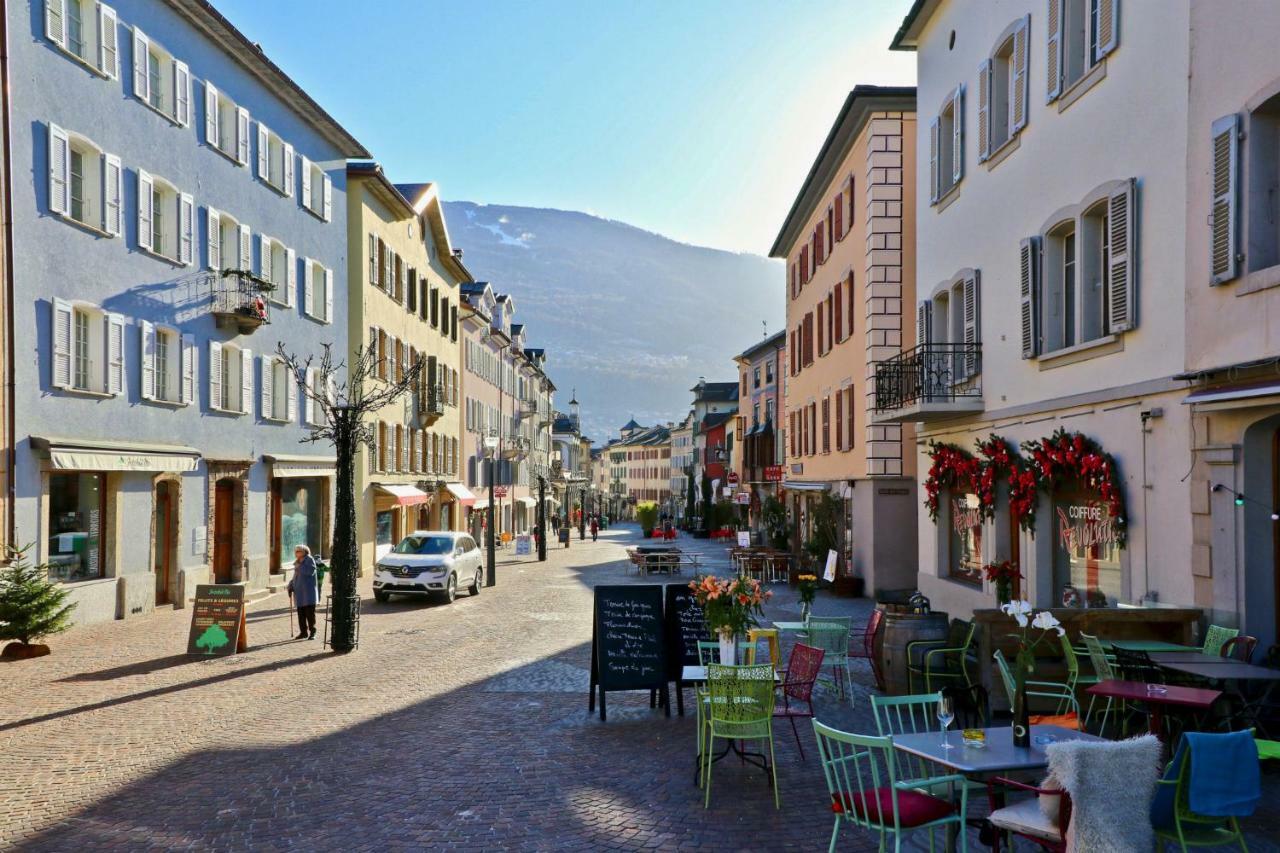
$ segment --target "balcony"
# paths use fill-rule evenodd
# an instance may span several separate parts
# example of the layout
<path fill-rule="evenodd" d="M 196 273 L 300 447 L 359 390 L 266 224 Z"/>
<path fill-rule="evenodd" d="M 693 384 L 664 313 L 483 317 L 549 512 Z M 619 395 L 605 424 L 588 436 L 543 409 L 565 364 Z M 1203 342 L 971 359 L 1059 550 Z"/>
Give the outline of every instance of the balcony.
<path fill-rule="evenodd" d="M 516 400 L 516 407 L 515 412 L 517 419 L 522 420 L 534 416 L 538 410 L 537 403 L 535 400 L 521 399 Z"/>
<path fill-rule="evenodd" d="M 211 311 L 219 328 L 235 328 L 239 334 L 248 334 L 271 321 L 267 295 L 275 289 L 274 285 L 246 271 L 226 269 L 204 274 L 212 296 Z"/>
<path fill-rule="evenodd" d="M 876 366 L 875 379 L 875 408 L 871 421 L 879 423 L 928 422 L 950 419 L 982 412 L 984 408 L 981 384 L 981 344 L 944 344 L 933 343 L 918 346 Z"/>
<path fill-rule="evenodd" d="M 425 384 L 423 392 L 417 395 L 418 403 L 417 416 L 419 428 L 425 428 L 431 426 L 444 415 L 446 395 L 443 383 Z"/>
<path fill-rule="evenodd" d="M 507 437 L 503 443 L 501 455 L 504 459 L 513 460 L 519 460 L 527 457 L 531 448 L 531 442 L 526 436 L 518 435 Z"/>

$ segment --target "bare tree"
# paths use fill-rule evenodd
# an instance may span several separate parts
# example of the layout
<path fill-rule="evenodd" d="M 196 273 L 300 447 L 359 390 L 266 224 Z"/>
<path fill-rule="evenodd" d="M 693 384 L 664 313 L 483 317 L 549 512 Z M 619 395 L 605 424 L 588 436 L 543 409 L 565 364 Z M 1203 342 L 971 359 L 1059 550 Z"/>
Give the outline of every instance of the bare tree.
<path fill-rule="evenodd" d="M 315 425 L 303 442 L 331 442 L 336 454 L 336 492 L 330 567 L 332 581 L 331 646 L 336 653 L 349 652 L 357 646 L 359 599 L 355 584 L 359 568 L 355 482 L 355 457 L 360 444 L 373 448 L 376 424 L 365 418 L 406 395 L 422 390 L 420 379 L 425 361 L 422 357 L 400 369 L 390 359 L 381 360 L 374 348 L 357 347 L 350 363 L 335 360 L 331 345 L 325 344 L 319 360 L 309 355 L 303 360 L 286 351 L 282 342 L 276 351 L 296 380 L 312 413 L 307 420 Z"/>

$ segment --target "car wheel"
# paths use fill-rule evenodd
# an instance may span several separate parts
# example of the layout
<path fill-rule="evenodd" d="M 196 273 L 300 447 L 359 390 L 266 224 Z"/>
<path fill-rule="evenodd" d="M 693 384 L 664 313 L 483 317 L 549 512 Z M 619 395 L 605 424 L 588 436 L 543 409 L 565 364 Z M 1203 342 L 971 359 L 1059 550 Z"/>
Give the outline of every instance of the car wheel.
<path fill-rule="evenodd" d="M 457 579 L 456 574 L 451 573 L 447 581 L 445 590 L 443 594 L 444 602 L 450 605 L 455 600 L 457 592 Z"/>
<path fill-rule="evenodd" d="M 472 596 L 478 596 L 483 585 L 483 577 L 482 570 L 478 568 L 476 571 L 474 579 L 472 584 L 469 588 L 469 594 Z"/>
<path fill-rule="evenodd" d="M 373 592 L 375 600 L 380 603 L 387 603 L 390 599 L 390 594 L 381 590 L 377 590 Z"/>

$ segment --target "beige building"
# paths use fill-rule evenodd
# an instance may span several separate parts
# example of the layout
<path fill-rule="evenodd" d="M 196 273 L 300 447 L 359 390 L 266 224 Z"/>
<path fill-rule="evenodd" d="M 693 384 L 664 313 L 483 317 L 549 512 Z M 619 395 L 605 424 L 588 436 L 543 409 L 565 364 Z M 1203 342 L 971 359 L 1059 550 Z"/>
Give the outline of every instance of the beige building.
<path fill-rule="evenodd" d="M 863 578 L 869 591 L 914 587 L 917 569 L 915 547 L 903 533 L 914 525 L 916 508 L 913 433 L 910 424 L 873 422 L 876 363 L 894 358 L 910 343 L 915 287 L 916 96 L 914 88 L 858 86 L 849 94 L 788 214 L 770 254 L 786 261 L 787 323 L 785 394 L 781 419 L 786 457 L 783 485 L 791 518 L 799 534 L 792 543 L 801 547 L 812 532 L 812 504 L 822 491 L 842 500 L 843 519 L 839 573 Z"/>
<path fill-rule="evenodd" d="M 388 405 L 377 416 L 374 448 L 362 448 L 357 463 L 356 493 L 360 496 L 359 531 L 362 565 L 370 565 L 414 529 L 461 529 L 463 507 L 474 498 L 460 482 L 461 377 L 458 314 L 460 284 L 470 278 L 450 243 L 437 188 L 432 184 L 393 185 L 376 163 L 348 164 L 349 296 L 347 318 L 352 354 L 363 345 L 378 353 L 378 379 L 397 382 L 411 365 L 423 361 L 419 383 L 410 396 Z"/>

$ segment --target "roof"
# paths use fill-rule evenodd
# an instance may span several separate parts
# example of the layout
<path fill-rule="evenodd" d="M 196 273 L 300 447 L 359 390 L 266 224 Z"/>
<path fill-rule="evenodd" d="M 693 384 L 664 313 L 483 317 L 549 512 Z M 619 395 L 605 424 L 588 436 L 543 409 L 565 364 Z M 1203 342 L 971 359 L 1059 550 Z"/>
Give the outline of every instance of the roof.
<path fill-rule="evenodd" d="M 397 186 L 387 178 L 381 165 L 375 161 L 348 161 L 346 168 L 348 176 L 368 178 L 373 181 L 372 192 L 378 199 L 391 208 L 398 208 L 395 212 L 405 219 L 417 217 L 417 213 L 413 205 Z"/>
<path fill-rule="evenodd" d="M 695 401 L 724 401 L 737 400 L 739 393 L 739 382 L 706 382 L 689 389 L 695 393 Z"/>
<path fill-rule="evenodd" d="M 940 0 L 913 0 L 912 4 L 898 30 L 892 40 L 890 46 L 890 50 L 914 51 L 917 47 L 917 41 L 920 31 L 940 4 Z"/>
<path fill-rule="evenodd" d="M 220 46 L 232 59 L 241 65 L 300 116 L 311 123 L 323 137 L 337 148 L 344 157 L 367 158 L 373 155 L 360 143 L 289 76 L 269 59 L 259 45 L 251 41 L 206 0 L 167 0 L 168 4 L 205 35 Z"/>
<path fill-rule="evenodd" d="M 916 108 L 916 87 L 886 87 L 860 84 L 850 91 L 800 189 L 769 252 L 769 257 L 786 258 L 813 213 L 820 205 L 825 208 L 826 187 L 834 180 L 838 170 L 873 112 L 887 110 L 914 112 Z"/>
<path fill-rule="evenodd" d="M 785 344 L 787 336 L 787 330 L 781 330 L 759 342 L 745 350 L 736 357 L 737 359 L 750 360 L 755 356 L 766 350 L 775 350 L 785 348 Z"/>
<path fill-rule="evenodd" d="M 629 422 L 621 427 L 622 430 L 630 430 L 643 429 L 642 425 L 637 422 L 633 417 Z"/>
<path fill-rule="evenodd" d="M 703 418 L 700 427 L 700 431 L 705 433 L 720 426 L 736 415 L 736 412 L 724 412 L 722 413 L 710 413 Z"/>
<path fill-rule="evenodd" d="M 461 249 L 454 249 L 449 235 L 438 184 L 431 182 L 424 183 L 398 183 L 393 186 L 405 199 L 409 200 L 415 212 L 425 217 L 430 227 L 437 246 L 437 254 L 442 264 L 449 267 L 458 281 L 463 283 L 473 277 L 463 264 Z"/>
<path fill-rule="evenodd" d="M 518 335 L 523 332 L 524 328 L 524 324 L 517 324 L 513 323 L 511 326 L 511 333 L 513 337 Z"/>

